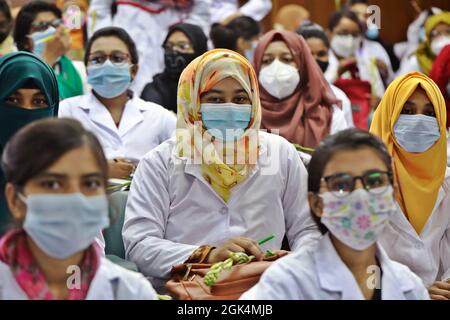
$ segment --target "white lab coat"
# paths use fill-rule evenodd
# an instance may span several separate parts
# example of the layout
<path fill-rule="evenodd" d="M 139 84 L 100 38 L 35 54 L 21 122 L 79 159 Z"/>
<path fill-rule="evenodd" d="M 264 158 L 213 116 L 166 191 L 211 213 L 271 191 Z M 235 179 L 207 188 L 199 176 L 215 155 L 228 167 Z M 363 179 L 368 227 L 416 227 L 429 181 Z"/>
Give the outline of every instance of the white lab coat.
<path fill-rule="evenodd" d="M 383 97 L 385 90 L 385 86 L 373 59 L 378 59 L 384 62 L 388 68 L 389 74 L 387 80 L 388 84 L 393 80 L 394 76 L 390 59 L 385 49 L 377 42 L 365 39 L 364 38 L 362 46 L 356 53 L 357 66 L 358 68 L 361 80 L 365 80 L 371 83 L 372 90 L 377 97 Z M 331 48 L 329 51 L 329 66 L 325 73 L 325 77 L 330 83 L 334 83 L 337 80 L 339 61 Z M 344 73 L 343 78 L 349 77 Z"/>
<path fill-rule="evenodd" d="M 60 103 L 59 112 L 59 117 L 67 117 L 77 119 L 84 127 L 92 132 L 99 138 L 108 159 L 119 158 L 125 158 L 130 160 L 137 164 L 142 157 L 152 149 L 164 141 L 174 136 L 176 127 L 176 118 L 173 113 L 154 103 L 144 101 L 134 95 L 126 104 L 118 129 L 111 115 L 107 108 L 90 92 L 89 94 L 71 98 L 65 100 Z"/>
<path fill-rule="evenodd" d="M 105 258 L 101 258 L 101 263 L 90 285 L 86 300 L 157 300 L 157 295 L 150 283 L 142 274 L 127 270 L 119 266 L 114 264 Z M 28 300 L 28 298 L 16 281 L 10 267 L 2 262 L 0 262 L 0 300 Z"/>
<path fill-rule="evenodd" d="M 272 0 L 250 0 L 241 7 L 239 8 L 238 0 L 215 0 L 211 5 L 211 23 L 221 22 L 228 17 L 238 12 L 245 16 L 248 16 L 252 18 L 257 21 L 261 21 L 270 11 L 272 8 Z"/>
<path fill-rule="evenodd" d="M 380 242 L 386 250 L 387 254 L 394 260 L 406 265 L 421 278 L 426 286 L 430 287 L 434 281 L 445 281 L 450 280 L 450 169 L 447 169 L 445 180 L 439 192 L 437 200 L 433 211 L 419 236 L 406 217 L 401 211 L 400 207 L 388 224 L 380 238 Z"/>
<path fill-rule="evenodd" d="M 336 106 L 333 106 L 333 111 L 330 130 L 330 135 L 334 134 L 338 132 L 346 129 L 350 127 L 347 122 L 345 115 L 344 110 Z"/>
<path fill-rule="evenodd" d="M 195 0 L 193 7 L 188 13 L 181 11 L 171 9 L 167 9 L 162 12 L 157 14 L 153 14 L 135 6 L 123 4 L 118 5 L 116 14 L 112 17 L 111 6 L 116 0 L 91 0 L 88 15 L 88 33 L 91 37 L 94 32 L 101 28 L 109 26 L 116 26 L 125 29 L 129 34 L 136 44 L 138 52 L 140 64 L 139 70 L 132 84 L 132 88 L 135 93 L 140 95 L 143 89 L 146 84 L 152 82 L 153 76 L 163 71 L 164 67 L 163 52 L 162 44 L 168 32 L 170 26 L 179 22 L 185 22 L 201 26 L 207 36 L 209 32 L 211 16 L 210 8 L 212 0 Z M 140 1 L 134 0 L 135 3 Z"/>
<path fill-rule="evenodd" d="M 316 248 L 292 253 L 276 262 L 263 274 L 259 283 L 241 296 L 240 300 L 363 300 L 364 297 L 352 273 L 340 258 L 331 241 L 328 232 L 320 240 Z M 381 246 L 377 245 L 377 255 L 381 268 L 381 290 L 382 300 L 429 300 L 429 295 L 421 280 L 405 266 L 389 259 Z M 372 275 L 375 271 L 368 270 Z"/>
<path fill-rule="evenodd" d="M 186 162 L 186 158 L 180 158 L 176 153 L 176 139 L 168 140 L 153 150 L 142 159 L 135 174 L 128 199 L 123 230 L 123 236 L 127 259 L 136 263 L 143 274 L 152 278 L 152 283 L 157 290 L 163 285 L 172 267 L 186 260 L 198 246 L 207 244 L 217 246 L 232 237 L 241 236 L 259 240 L 272 234 L 276 237 L 262 248 L 273 250 L 280 249 L 285 233 L 293 250 L 311 245 L 321 236 L 310 214 L 307 197 L 307 172 L 294 147 L 283 138 L 266 132 L 260 132 L 260 156 L 255 168 L 247 179 L 233 188 L 228 204 L 215 192 L 202 175 L 200 165 Z"/>
<path fill-rule="evenodd" d="M 402 63 L 398 71 L 397 70 L 397 75 L 398 77 L 406 74 L 412 72 L 421 72 L 423 73 L 421 66 L 420 66 L 415 52 L 414 52 L 406 58 L 405 59 Z"/>
<path fill-rule="evenodd" d="M 331 83 L 330 82 L 330 86 L 334 93 L 337 99 L 341 101 L 343 114 L 347 124 L 347 127 L 350 128 L 354 127 L 353 116 L 352 111 L 351 102 L 347 96 L 342 90 Z"/>

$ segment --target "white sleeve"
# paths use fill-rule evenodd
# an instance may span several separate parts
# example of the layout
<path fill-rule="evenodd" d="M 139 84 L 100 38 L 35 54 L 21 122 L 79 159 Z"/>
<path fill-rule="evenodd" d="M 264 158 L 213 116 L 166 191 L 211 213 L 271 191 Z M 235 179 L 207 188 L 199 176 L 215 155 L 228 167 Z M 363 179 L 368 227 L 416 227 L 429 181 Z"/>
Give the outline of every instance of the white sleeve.
<path fill-rule="evenodd" d="M 240 297 L 240 300 L 303 300 L 304 298 L 300 288 L 297 287 L 295 279 L 292 279 L 291 274 L 287 268 L 286 263 L 282 260 L 290 257 L 285 257 L 271 265 L 263 274 L 259 282 Z"/>
<path fill-rule="evenodd" d="M 140 271 L 146 276 L 157 278 L 167 278 L 170 273 L 172 266 L 184 262 L 198 246 L 177 243 L 164 239 L 169 212 L 170 201 L 168 189 L 169 177 L 166 161 L 157 152 L 158 148 L 151 151 L 139 164 L 133 179 L 126 208 L 124 224 L 122 232 L 127 259 L 136 263 Z"/>
<path fill-rule="evenodd" d="M 441 269 L 443 270 L 443 275 L 441 276 L 441 280 L 445 282 L 449 282 L 450 280 L 450 221 L 448 222 L 447 228 L 440 242 Z"/>
<path fill-rule="evenodd" d="M 175 115 L 170 111 L 163 110 L 165 111 L 164 115 L 166 119 L 165 123 L 164 132 L 162 138 L 160 142 L 161 143 L 175 136 L 176 130 L 176 122 L 177 120 Z"/>
<path fill-rule="evenodd" d="M 89 5 L 87 25 L 88 37 L 91 37 L 93 33 L 97 30 L 105 27 L 112 26 L 112 15 L 111 8 L 115 0 L 91 0 Z"/>
<path fill-rule="evenodd" d="M 420 67 L 416 56 L 414 52 L 410 57 L 406 59 L 397 72 L 397 77 L 400 76 L 401 76 L 410 72 L 418 71 L 421 72 L 421 68 Z"/>
<path fill-rule="evenodd" d="M 291 249 L 294 250 L 315 244 L 320 237 L 320 233 L 316 224 L 312 218 L 311 215 L 307 197 L 307 171 L 294 146 L 290 145 L 286 155 L 280 153 L 281 157 L 286 157 L 288 161 L 287 176 L 286 185 L 282 199 L 286 226 L 286 233 Z"/>
<path fill-rule="evenodd" d="M 335 106 L 333 106 L 332 123 L 331 121 L 330 135 L 334 134 L 338 132 L 346 129 L 349 128 L 349 127 L 345 118 L 343 110 Z"/>
<path fill-rule="evenodd" d="M 347 96 L 342 90 L 331 84 L 329 84 L 337 98 L 341 101 L 342 105 L 342 110 L 344 114 L 344 117 L 347 123 L 348 127 L 355 127 L 353 120 L 352 108 L 351 107 L 351 102 Z"/>
<path fill-rule="evenodd" d="M 244 16 L 248 16 L 256 20 L 256 21 L 260 21 L 269 13 L 272 8 L 272 1 L 270 0 L 251 0 L 246 3 L 246 4 L 242 6 L 239 10 Z"/>
<path fill-rule="evenodd" d="M 62 101 L 59 104 L 58 113 L 58 117 L 61 118 L 73 118 L 71 110 L 72 110 L 71 106 L 67 101 L 67 99 Z"/>
<path fill-rule="evenodd" d="M 211 10 L 212 0 L 196 0 L 191 11 L 189 17 L 184 21 L 198 26 L 202 28 L 206 36 L 210 35 L 209 34 L 212 19 L 211 17 Z"/>

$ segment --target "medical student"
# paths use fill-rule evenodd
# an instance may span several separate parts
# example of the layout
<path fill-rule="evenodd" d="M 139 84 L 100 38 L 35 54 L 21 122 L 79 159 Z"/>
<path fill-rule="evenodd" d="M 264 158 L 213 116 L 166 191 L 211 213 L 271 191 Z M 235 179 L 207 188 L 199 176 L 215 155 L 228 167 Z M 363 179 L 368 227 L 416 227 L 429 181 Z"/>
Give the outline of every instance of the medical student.
<path fill-rule="evenodd" d="M 168 140 L 147 154 L 141 161 L 134 176 L 126 208 L 123 235 L 127 258 L 137 264 L 141 272 L 151 278 L 157 290 L 166 282 L 172 267 L 185 261 L 213 263 L 227 259 L 231 252 L 245 252 L 261 259 L 263 251 L 256 242 L 272 234 L 276 236 L 263 249 L 280 250 L 285 233 L 292 249 L 296 250 L 312 245 L 320 235 L 309 214 L 306 196 L 306 170 L 293 146 L 282 137 L 260 131 L 261 109 L 256 75 L 250 63 L 242 56 L 230 50 L 217 49 L 208 52 L 193 61 L 181 75 L 178 96 L 177 139 Z"/>
<path fill-rule="evenodd" d="M 158 104 L 175 113 L 177 112 L 177 93 L 179 77 L 186 66 L 193 60 L 208 50 L 207 43 L 208 40 L 202 29 L 198 26 L 186 23 L 178 23 L 170 28 L 168 35 L 163 44 L 164 50 L 164 56 L 165 68 L 163 72 L 154 76 L 152 82 L 147 84 L 142 91 L 141 98 L 146 101 L 150 101 Z"/>
<path fill-rule="evenodd" d="M 328 38 L 325 33 L 320 26 L 313 24 L 308 25 L 304 25 L 296 31 L 306 40 L 306 42 L 311 51 L 311 53 L 315 59 L 324 74 L 328 68 L 329 64 L 329 54 L 330 46 Z M 341 101 L 342 108 L 348 127 L 354 127 L 353 117 L 352 113 L 351 102 L 343 91 L 331 83 L 329 83 L 330 86 L 337 99 Z"/>
<path fill-rule="evenodd" d="M 384 57 L 388 55 L 393 69 L 391 71 L 398 70 L 400 62 L 394 51 L 394 46 L 384 42 L 381 38 L 380 32 L 381 26 L 377 26 L 376 21 L 372 21 L 371 16 L 374 12 L 373 2 L 369 0 L 350 0 L 348 3 L 348 9 L 356 14 L 363 28 L 365 34 L 362 43 L 363 50 L 367 50 L 370 52 L 376 51 L 380 52 L 385 51 L 382 55 Z M 380 60 L 379 65 L 386 73 L 388 65 L 386 65 Z"/>
<path fill-rule="evenodd" d="M 304 147 L 315 148 L 325 136 L 347 128 L 348 126 L 342 110 L 337 106 L 339 102 L 322 73 L 304 39 L 296 33 L 288 31 L 270 31 L 261 38 L 255 51 L 254 64 L 259 79 L 262 110 L 262 128 L 269 130 L 279 130 L 280 135 L 286 138 L 289 142 L 298 144 Z"/>
<path fill-rule="evenodd" d="M 416 72 L 399 77 L 389 86 L 383 99 L 375 112 L 370 131 L 382 139 L 393 159 L 394 171 L 400 189 L 396 196 L 399 210 L 393 217 L 379 240 L 391 258 L 406 265 L 422 279 L 433 299 L 450 299 L 450 171 L 447 166 L 446 117 L 445 101 L 437 85 L 427 76 Z"/>
<path fill-rule="evenodd" d="M 146 61 L 142 65 L 137 75 L 132 87 L 135 93 L 140 95 L 145 85 L 152 81 L 153 76 L 163 71 L 164 67 L 164 53 L 162 45 L 171 26 L 177 23 L 184 22 L 200 26 L 203 30 L 205 34 L 209 34 L 209 30 L 211 23 L 211 6 L 214 1 L 210 0 L 132 0 L 128 1 L 108 0 L 91 0 L 88 13 L 88 32 L 89 38 L 96 31 L 102 28 L 112 26 L 124 28 L 130 35 L 136 44 L 140 61 Z M 115 14 L 113 14 L 113 7 L 117 8 Z"/>
<path fill-rule="evenodd" d="M 430 16 L 426 21 L 424 27 L 425 34 L 426 36 L 419 45 L 417 49 L 404 63 L 397 74 L 400 76 L 409 72 L 418 71 L 428 75 L 432 68 L 434 61 L 443 49 L 446 46 L 450 44 L 450 12 L 446 11 Z"/>
<path fill-rule="evenodd" d="M 9 141 L 2 158 L 2 166 L 6 176 L 7 183 L 5 191 L 7 200 L 15 225 L 0 241 L 0 300 L 75 300 L 156 299 L 156 294 L 149 282 L 140 274 L 123 269 L 104 258 L 95 240 L 98 231 L 109 225 L 108 204 L 106 193 L 107 163 L 100 145 L 95 136 L 83 128 L 77 121 L 70 119 L 52 119 L 37 121 L 22 129 Z"/>
<path fill-rule="evenodd" d="M 76 97 L 63 101 L 60 106 L 59 116 L 75 118 L 96 135 L 102 144 L 110 167 L 110 177 L 117 178 L 126 178 L 133 172 L 135 167 L 143 156 L 153 148 L 174 135 L 176 123 L 176 117 L 170 112 L 162 107 L 151 102 L 145 102 L 132 92 L 129 88 L 138 70 L 138 55 L 133 41 L 124 29 L 113 27 L 98 30 L 91 38 L 86 49 L 85 62 L 88 74 L 88 82 L 92 87 L 92 91 L 86 95 Z"/>
<path fill-rule="evenodd" d="M 30 122 L 46 117 L 52 117 L 57 116 L 59 99 L 58 92 L 58 84 L 53 70 L 45 63 L 40 59 L 34 55 L 26 52 L 17 52 L 3 56 L 0 60 L 0 157 L 7 143 L 16 131 Z M 6 182 L 4 176 L 3 172 L 0 168 L 0 213 L 0 237 L 8 226 L 9 219 L 9 215 L 3 191 Z"/>
<path fill-rule="evenodd" d="M 315 248 L 292 253 L 276 262 L 264 273 L 259 283 L 242 296 L 241 299 L 304 300 L 413 300 L 429 299 L 427 290 L 420 279 L 405 266 L 391 260 L 377 241 L 379 235 L 396 209 L 395 205 L 391 158 L 386 148 L 382 142 L 369 133 L 358 129 L 349 129 L 327 137 L 315 151 L 308 169 L 308 196 L 311 212 L 323 235 Z"/>
<path fill-rule="evenodd" d="M 59 89 L 60 99 L 81 95 L 87 86 L 86 81 L 85 69 L 83 65 L 80 61 L 72 61 L 66 55 L 70 48 L 70 36 L 68 30 L 64 27 L 62 19 L 62 12 L 56 5 L 42 1 L 32 1 L 21 8 L 16 19 L 14 31 L 14 37 L 18 50 L 32 52 L 41 58 L 54 69 L 57 77 Z"/>
<path fill-rule="evenodd" d="M 334 13 L 330 18 L 329 23 L 330 41 L 329 66 L 325 75 L 330 82 L 334 82 L 340 78 L 358 78 L 362 80 L 368 81 L 371 85 L 373 97 L 373 106 L 375 107 L 383 95 L 387 84 L 389 84 L 393 76 L 393 73 L 390 60 L 388 55 L 382 46 L 376 42 L 364 40 L 363 33 L 363 29 L 356 14 L 347 10 L 344 10 Z"/>

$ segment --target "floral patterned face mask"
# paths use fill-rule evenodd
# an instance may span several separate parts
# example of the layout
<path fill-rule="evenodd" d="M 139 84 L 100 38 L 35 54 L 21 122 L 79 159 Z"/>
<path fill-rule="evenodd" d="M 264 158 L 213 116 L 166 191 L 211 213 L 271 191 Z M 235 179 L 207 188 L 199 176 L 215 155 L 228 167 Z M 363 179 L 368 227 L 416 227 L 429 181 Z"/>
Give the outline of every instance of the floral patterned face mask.
<path fill-rule="evenodd" d="M 377 241 L 378 236 L 383 229 L 391 214 L 396 210 L 395 201 L 393 195 L 393 188 L 382 187 L 377 194 L 378 189 L 373 189 L 370 193 L 364 189 L 357 189 L 343 197 L 337 197 L 332 192 L 327 192 L 320 195 L 323 200 L 324 208 L 321 221 L 335 237 L 348 246 L 356 250 L 360 251 L 364 250 Z"/>

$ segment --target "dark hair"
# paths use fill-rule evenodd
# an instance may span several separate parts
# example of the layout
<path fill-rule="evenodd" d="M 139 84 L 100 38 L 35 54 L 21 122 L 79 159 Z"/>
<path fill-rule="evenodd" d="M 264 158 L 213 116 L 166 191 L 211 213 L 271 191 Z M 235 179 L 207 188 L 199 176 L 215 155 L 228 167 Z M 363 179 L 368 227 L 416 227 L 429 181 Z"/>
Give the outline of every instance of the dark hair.
<path fill-rule="evenodd" d="M 15 24 L 14 32 L 13 37 L 19 51 L 29 51 L 28 39 L 27 37 L 30 32 L 32 24 L 38 14 L 44 12 L 52 12 L 57 18 L 62 19 L 62 13 L 60 9 L 54 4 L 42 1 L 32 1 L 21 8 L 17 16 Z"/>
<path fill-rule="evenodd" d="M 321 180 L 325 167 L 333 156 L 340 151 L 357 150 L 363 148 L 369 148 L 375 151 L 376 153 L 385 164 L 389 171 L 392 172 L 392 168 L 391 157 L 385 145 L 380 139 L 368 132 L 360 129 L 353 128 L 341 131 L 333 135 L 327 137 L 322 141 L 313 154 L 308 167 L 308 191 L 317 194 L 319 193 Z M 328 229 L 320 222 L 320 218 L 318 217 L 311 211 L 311 214 L 313 218 L 318 225 L 321 232 L 325 233 Z"/>
<path fill-rule="evenodd" d="M 345 18 L 349 19 L 356 23 L 359 27 L 361 31 L 363 31 L 363 27 L 360 22 L 357 15 L 353 12 L 347 9 L 343 9 L 343 10 L 336 12 L 330 17 L 328 27 L 330 31 L 333 31 L 342 19 Z"/>
<path fill-rule="evenodd" d="M 237 50 L 237 42 L 239 38 L 243 38 L 246 40 L 251 40 L 253 37 L 258 36 L 261 31 L 259 23 L 252 18 L 247 16 L 240 16 L 230 21 L 227 25 L 223 25 L 218 23 L 212 25 L 210 33 L 210 37 L 212 41 L 215 48 L 223 48 L 233 50 Z"/>
<path fill-rule="evenodd" d="M 9 141 L 4 150 L 2 158 L 2 168 L 7 182 L 11 183 L 15 186 L 20 189 L 30 180 L 49 167 L 65 154 L 70 151 L 85 145 L 89 146 L 101 170 L 104 179 L 105 187 L 108 177 L 108 165 L 102 147 L 100 143 L 93 133 L 86 130 L 78 121 L 72 119 L 68 119 L 46 118 L 48 119 L 38 120 L 33 122 L 19 130 Z"/>
<path fill-rule="evenodd" d="M 2 12 L 5 16 L 7 20 L 11 21 L 12 19 L 12 17 L 11 10 L 7 1 L 5 0 L 0 0 L 0 12 Z"/>
<path fill-rule="evenodd" d="M 317 29 L 301 29 L 299 30 L 298 31 L 298 35 L 299 34 L 306 40 L 310 39 L 311 38 L 316 38 L 322 40 L 324 44 L 327 48 L 330 48 L 330 45 L 329 40 L 327 36 L 324 31 Z"/>
<path fill-rule="evenodd" d="M 93 43 L 98 39 L 104 37 L 115 37 L 122 41 L 127 47 L 130 55 L 131 61 L 134 65 L 138 64 L 139 60 L 137 49 L 135 43 L 128 33 L 124 29 L 117 27 L 106 27 L 96 31 L 89 40 L 86 46 L 84 61 L 85 65 L 88 65 L 88 60 L 91 50 Z"/>

